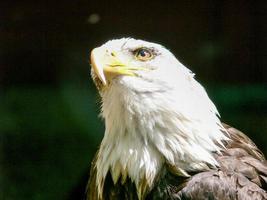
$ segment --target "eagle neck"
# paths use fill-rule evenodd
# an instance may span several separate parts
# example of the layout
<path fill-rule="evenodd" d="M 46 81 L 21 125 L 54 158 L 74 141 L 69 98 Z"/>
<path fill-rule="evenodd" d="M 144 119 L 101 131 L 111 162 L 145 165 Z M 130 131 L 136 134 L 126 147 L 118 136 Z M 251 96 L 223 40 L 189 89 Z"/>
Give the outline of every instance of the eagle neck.
<path fill-rule="evenodd" d="M 211 166 L 217 167 L 217 163 L 213 156 L 213 152 L 221 150 L 215 143 L 220 143 L 225 137 L 219 120 L 217 116 L 217 110 L 209 99 L 205 96 L 200 102 L 204 100 L 209 101 L 203 106 L 211 106 L 205 111 L 198 107 L 198 116 L 191 113 L 194 108 L 185 108 L 180 104 L 184 103 L 182 98 L 177 100 L 172 98 L 177 91 L 158 92 L 148 93 L 139 93 L 136 91 L 124 89 L 122 85 L 116 85 L 116 87 L 112 87 L 102 95 L 102 116 L 105 120 L 105 124 L 106 128 L 104 137 L 101 144 L 96 164 L 97 170 L 97 181 L 99 194 L 102 194 L 106 175 L 110 172 L 115 185 L 120 181 L 122 185 L 128 177 L 135 183 L 138 192 L 139 200 L 143 198 L 147 192 L 151 190 L 158 174 L 164 164 L 171 166 L 172 171 L 178 175 L 187 176 L 189 171 L 204 170 Z M 194 105 L 189 101 L 185 102 L 191 106 L 202 106 L 204 105 Z"/>

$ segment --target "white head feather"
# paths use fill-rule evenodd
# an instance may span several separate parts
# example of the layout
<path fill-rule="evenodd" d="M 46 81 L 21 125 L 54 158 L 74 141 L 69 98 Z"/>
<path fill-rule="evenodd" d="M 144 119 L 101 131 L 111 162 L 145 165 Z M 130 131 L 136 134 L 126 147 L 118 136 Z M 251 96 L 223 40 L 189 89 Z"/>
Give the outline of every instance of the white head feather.
<path fill-rule="evenodd" d="M 137 76 L 118 76 L 112 80 L 108 87 L 100 92 L 102 99 L 102 115 L 105 120 L 105 124 L 106 128 L 104 137 L 101 144 L 97 161 L 97 180 L 99 184 L 99 192 L 101 192 L 105 178 L 110 169 L 115 184 L 121 176 L 123 181 L 128 176 L 136 184 L 138 191 L 143 178 L 147 181 L 148 187 L 152 187 L 154 180 L 161 168 L 165 163 L 174 167 L 177 171 L 184 175 L 191 171 L 206 169 L 207 165 L 215 167 L 218 164 L 211 153 L 220 151 L 220 148 L 215 144 L 227 139 L 224 133 L 224 130 L 218 117 L 217 109 L 209 98 L 205 90 L 194 78 L 194 74 L 176 59 L 174 55 L 161 45 L 144 41 L 127 38 L 112 40 L 104 44 L 101 48 L 105 48 L 111 51 L 119 52 L 122 59 L 127 60 L 128 64 L 145 68 L 152 69 L 136 71 Z M 144 62 L 134 59 L 133 51 L 141 47 L 145 47 L 153 50 L 155 54 L 154 58 L 148 61 Z M 92 69 L 92 77 L 96 76 Z"/>

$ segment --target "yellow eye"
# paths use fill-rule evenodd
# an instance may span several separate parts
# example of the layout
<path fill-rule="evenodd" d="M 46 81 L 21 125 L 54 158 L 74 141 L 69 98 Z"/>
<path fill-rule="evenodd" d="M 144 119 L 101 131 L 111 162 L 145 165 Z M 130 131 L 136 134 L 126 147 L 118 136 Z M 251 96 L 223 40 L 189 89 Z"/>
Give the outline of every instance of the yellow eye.
<path fill-rule="evenodd" d="M 151 50 L 146 48 L 139 48 L 141 49 L 137 49 L 135 52 L 135 56 L 138 60 L 143 61 L 151 60 L 154 56 Z"/>

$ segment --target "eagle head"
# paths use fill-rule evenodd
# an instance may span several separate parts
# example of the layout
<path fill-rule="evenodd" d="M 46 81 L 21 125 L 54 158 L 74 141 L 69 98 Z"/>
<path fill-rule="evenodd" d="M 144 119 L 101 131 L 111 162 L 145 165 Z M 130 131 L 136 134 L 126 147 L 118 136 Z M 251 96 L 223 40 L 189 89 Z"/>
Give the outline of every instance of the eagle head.
<path fill-rule="evenodd" d="M 110 86 L 115 84 L 126 87 L 128 89 L 138 92 L 148 92 L 172 90 L 173 88 L 182 84 L 183 79 L 193 79 L 193 74 L 178 61 L 172 53 L 161 45 L 141 40 L 137 40 L 130 38 L 123 38 L 109 41 L 100 47 L 93 49 L 91 53 L 92 75 L 93 78 L 100 91 L 107 90 Z"/>

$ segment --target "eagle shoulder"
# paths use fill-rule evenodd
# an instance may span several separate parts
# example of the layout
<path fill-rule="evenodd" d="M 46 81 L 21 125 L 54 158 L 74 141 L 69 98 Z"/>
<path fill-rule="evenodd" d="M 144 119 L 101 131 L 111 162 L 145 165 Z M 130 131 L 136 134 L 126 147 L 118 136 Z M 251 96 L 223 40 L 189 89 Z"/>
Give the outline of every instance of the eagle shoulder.
<path fill-rule="evenodd" d="M 262 153 L 252 141 L 244 134 L 240 131 L 225 124 L 224 125 L 228 132 L 230 140 L 225 143 L 225 150 L 220 154 L 216 154 L 215 157 L 221 167 L 217 169 L 211 169 L 208 171 L 197 173 L 188 179 L 184 179 L 183 185 L 175 184 L 171 183 L 164 188 L 171 188 L 161 194 L 169 195 L 169 199 L 187 199 L 202 200 L 211 199 L 222 200 L 220 199 L 229 200 L 246 200 L 259 199 L 257 200 L 267 199 L 267 162 Z"/>

